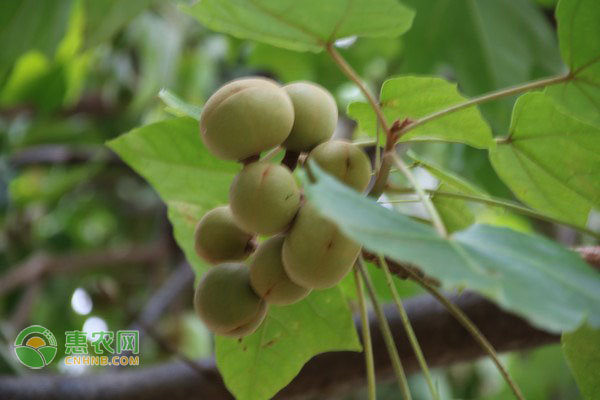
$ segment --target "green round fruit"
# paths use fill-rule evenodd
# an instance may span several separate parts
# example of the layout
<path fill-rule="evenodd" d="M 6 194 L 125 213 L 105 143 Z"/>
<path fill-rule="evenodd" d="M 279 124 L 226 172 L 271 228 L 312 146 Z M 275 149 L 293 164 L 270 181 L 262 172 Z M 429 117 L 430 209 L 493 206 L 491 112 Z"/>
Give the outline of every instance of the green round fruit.
<path fill-rule="evenodd" d="M 307 296 L 311 290 L 298 285 L 291 281 L 284 269 L 282 261 L 282 249 L 285 237 L 283 236 L 276 236 L 260 244 L 250 265 L 250 281 L 254 291 L 268 303 L 278 305 L 286 305 L 295 303 Z"/>
<path fill-rule="evenodd" d="M 195 250 L 199 257 L 212 264 L 215 264 L 227 261 L 241 261 L 247 258 L 252 251 L 253 247 L 252 245 L 253 235 L 242 230 L 235 222 L 229 206 L 221 206 L 207 212 L 196 226 L 194 235 L 195 239 Z"/>
<path fill-rule="evenodd" d="M 316 162 L 321 169 L 332 175 L 343 183 L 351 187 L 360 192 L 363 192 L 368 187 L 371 176 L 371 165 L 368 157 L 359 147 L 351 143 L 340 141 L 329 141 L 319 145 L 309 153 L 308 159 Z"/>
<path fill-rule="evenodd" d="M 263 162 L 255 162 L 245 166 L 232 183 L 229 196 L 231 209 L 237 223 L 242 229 L 256 234 L 271 235 L 281 232 L 290 224 L 300 205 L 300 192 L 295 180 L 289 169 L 282 165 Z"/>
<path fill-rule="evenodd" d="M 300 152 L 306 152 L 311 150 L 316 146 L 330 139 L 334 132 L 337 123 L 338 115 L 338 111 L 336 103 L 333 97 L 327 90 L 316 84 L 305 82 L 296 82 L 284 86 L 283 88 L 289 96 L 293 104 L 295 116 L 292 130 L 290 134 L 283 144 L 289 150 Z"/>
<path fill-rule="evenodd" d="M 292 281 L 301 286 L 314 289 L 322 289 L 334 286 L 342 280 L 345 275 L 349 272 L 357 258 L 361 247 L 341 233 L 335 224 L 321 216 L 311 204 L 305 203 L 301 208 L 292 226 L 285 239 L 282 251 L 282 259 L 285 270 Z"/>
<path fill-rule="evenodd" d="M 253 333 L 264 319 L 267 311 L 266 303 L 254 292 L 250 285 L 249 270 L 246 265 L 234 263 L 226 263 L 215 266 L 206 272 L 195 292 L 194 301 L 196 312 L 205 324 L 213 333 L 225 336 L 240 337 Z"/>
<path fill-rule="evenodd" d="M 242 160 L 259 154 L 263 151 L 279 145 L 289 136 L 294 120 L 294 112 L 292 103 L 286 92 L 272 80 L 260 78 L 246 78 L 233 81 L 223 86 L 209 98 L 203 109 L 200 120 L 200 131 L 206 147 L 218 157 L 229 160 Z"/>

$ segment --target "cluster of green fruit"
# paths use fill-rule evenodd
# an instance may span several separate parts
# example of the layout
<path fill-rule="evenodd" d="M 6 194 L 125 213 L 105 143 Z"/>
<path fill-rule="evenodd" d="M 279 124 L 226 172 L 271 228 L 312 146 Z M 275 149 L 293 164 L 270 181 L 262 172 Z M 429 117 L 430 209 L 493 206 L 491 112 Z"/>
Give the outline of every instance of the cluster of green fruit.
<path fill-rule="evenodd" d="M 361 149 L 350 143 L 330 139 L 335 129 L 338 115 L 335 100 L 324 88 L 308 82 L 291 83 L 283 87 L 268 79 L 248 78 L 229 82 L 210 97 L 203 110 L 200 122 L 201 136 L 207 148 L 219 158 L 244 162 L 244 166 L 232 183 L 229 196 L 230 204 L 209 211 L 198 223 L 195 233 L 195 250 L 201 258 L 214 265 L 203 277 L 196 291 L 194 300 L 196 311 L 209 329 L 217 334 L 235 337 L 241 337 L 251 333 L 260 325 L 267 312 L 267 304 L 282 305 L 292 304 L 306 297 L 312 289 L 323 289 L 336 285 L 352 267 L 361 247 L 343 235 L 336 226 L 318 213 L 310 203 L 304 200 L 296 180 L 288 166 L 259 160 L 260 153 L 281 145 L 289 152 L 304 154 L 327 172 L 358 191 L 365 191 L 371 176 L 371 162 Z M 272 237 L 256 246 L 257 235 Z M 253 254 L 249 266 L 241 263 Z"/>

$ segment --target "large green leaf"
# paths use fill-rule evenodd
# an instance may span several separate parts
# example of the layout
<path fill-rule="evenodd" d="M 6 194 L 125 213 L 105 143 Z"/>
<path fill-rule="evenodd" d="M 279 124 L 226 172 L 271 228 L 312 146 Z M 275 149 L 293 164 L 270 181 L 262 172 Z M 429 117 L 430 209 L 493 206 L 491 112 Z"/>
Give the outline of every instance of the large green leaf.
<path fill-rule="evenodd" d="M 403 73 L 443 73 L 455 77 L 463 92 L 470 96 L 484 93 L 537 78 L 557 73 L 562 68 L 554 31 L 541 11 L 529 1 L 499 0 L 404 0 L 416 10 L 416 17 L 412 28 L 403 38 L 405 44 Z M 507 99 L 483 105 L 482 109 L 498 131 L 506 130 L 510 120 L 511 99 Z"/>
<path fill-rule="evenodd" d="M 417 119 L 426 115 L 467 100 L 457 92 L 456 85 L 439 78 L 410 76 L 391 79 L 384 82 L 381 91 L 380 100 L 384 114 L 390 123 L 396 120 L 402 121 L 406 118 Z M 471 107 L 434 120 L 409 132 L 400 139 L 404 141 L 415 140 L 441 140 L 453 142 L 465 143 L 478 148 L 486 148 L 490 145 L 492 138 L 491 131 L 482 117 L 477 108 Z M 350 105 L 348 109 L 348 114 L 359 122 L 361 130 L 373 136 L 376 132 L 376 117 L 371 107 L 365 103 L 357 102 Z"/>
<path fill-rule="evenodd" d="M 597 399 L 600 392 L 600 329 L 593 329 L 586 324 L 574 332 L 568 334 L 564 334 L 562 338 L 563 350 L 583 396 L 586 400 L 592 400 Z"/>
<path fill-rule="evenodd" d="M 222 337 L 216 337 L 216 358 L 218 367 L 229 390 L 240 400 L 258 400 L 269 399 L 295 377 L 306 362 L 316 354 L 329 351 L 360 351 L 361 347 L 358 339 L 350 310 L 340 288 L 336 288 L 320 291 L 313 291 L 309 297 L 294 305 L 283 307 L 272 306 L 265 320 L 255 333 L 240 340 Z"/>
<path fill-rule="evenodd" d="M 135 129 L 109 142 L 108 146 L 118 153 L 120 157 L 151 184 L 168 206 L 168 215 L 174 229 L 175 238 L 185 253 L 188 260 L 198 271 L 202 270 L 203 263 L 194 252 L 193 232 L 196 223 L 205 212 L 219 205 L 227 203 L 229 186 L 238 168 L 235 163 L 221 161 L 208 152 L 201 142 L 197 121 L 191 118 L 181 117 L 152 124 Z"/>
<path fill-rule="evenodd" d="M 495 147 L 490 149 L 490 157 L 493 165 L 500 177 L 513 191 L 519 199 L 532 206 L 563 220 L 585 226 L 591 207 L 600 208 L 600 129 L 580 122 L 558 110 L 553 101 L 542 93 L 530 93 L 520 97 L 515 106 L 509 140 L 501 141 Z"/>
<path fill-rule="evenodd" d="M 561 54 L 573 75 L 573 79 L 568 82 L 548 88 L 547 92 L 555 98 L 558 104 L 583 121 L 600 126 L 600 3 L 596 0 L 561 0 L 557 6 L 556 15 L 558 23 L 558 31 Z"/>
<path fill-rule="evenodd" d="M 72 4 L 72 0 L 3 0 L 0 5 L 0 83 L 4 75 L 20 55 L 30 50 L 38 50 L 48 56 L 52 55 L 66 31 Z"/>
<path fill-rule="evenodd" d="M 210 29 L 227 33 L 242 39 L 250 39 L 268 43 L 275 46 L 301 51 L 321 51 L 327 43 L 350 36 L 369 36 L 374 37 L 397 36 L 405 32 L 410 28 L 414 14 L 411 10 L 395 0 L 306 0 L 302 1 L 292 0 L 204 0 L 184 9 Z"/>
<path fill-rule="evenodd" d="M 90 48 L 108 39 L 113 35 L 135 16 L 141 12 L 156 0 L 129 0 L 125 1 L 117 0 L 84 0 L 85 14 L 86 23 L 84 35 L 85 39 L 84 48 Z"/>
<path fill-rule="evenodd" d="M 439 279 L 446 288 L 463 286 L 480 292 L 508 310 L 520 314 L 537 326 L 555 332 L 575 330 L 586 318 L 591 325 L 600 327 L 600 274 L 590 268 L 577 254 L 543 237 L 516 232 L 509 229 L 477 224 L 446 239 L 440 236 L 429 226 L 421 224 L 401 214 L 383 207 L 371 199 L 361 196 L 321 171 L 313 164 L 317 184 L 306 184 L 305 191 L 310 201 L 326 216 L 337 223 L 346 234 L 373 252 L 382 253 L 397 260 L 416 264 L 426 273 Z"/>

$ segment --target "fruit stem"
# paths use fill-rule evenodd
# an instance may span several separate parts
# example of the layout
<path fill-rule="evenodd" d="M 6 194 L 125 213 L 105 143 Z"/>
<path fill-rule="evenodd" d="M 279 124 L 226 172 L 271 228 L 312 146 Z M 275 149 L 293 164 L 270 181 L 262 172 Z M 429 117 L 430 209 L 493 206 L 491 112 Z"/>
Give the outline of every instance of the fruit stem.
<path fill-rule="evenodd" d="M 326 49 L 328 53 L 341 70 L 350 80 L 356 84 L 359 89 L 364 95 L 374 111 L 380 126 L 382 127 L 386 136 L 386 141 L 383 156 L 376 169 L 377 172 L 375 181 L 369 193 L 369 196 L 377 198 L 383 193 L 391 167 L 391 162 L 390 155 L 393 154 L 396 138 L 390 127 L 380 106 L 379 103 L 360 77 L 335 48 L 333 43 L 328 43 Z M 380 151 L 377 147 L 375 151 Z"/>
<path fill-rule="evenodd" d="M 399 131 L 401 136 L 412 130 L 422 125 L 447 115 L 464 109 L 476 105 L 495 100 L 501 98 L 548 86 L 565 82 L 573 79 L 573 74 L 567 73 L 538 80 L 502 89 L 479 96 L 424 116 L 407 125 Z"/>
<path fill-rule="evenodd" d="M 281 162 L 281 164 L 287 166 L 292 172 L 296 168 L 300 154 L 299 152 L 288 150 L 286 150 L 285 154 Z"/>
<path fill-rule="evenodd" d="M 364 351 L 368 386 L 368 400 L 376 400 L 376 383 L 374 362 L 368 315 L 366 302 L 364 296 L 363 281 L 357 268 L 355 267 L 353 271 L 354 273 L 354 279 L 356 286 L 356 290 L 360 311 L 362 330 L 363 345 Z"/>
<path fill-rule="evenodd" d="M 433 399 L 438 400 L 440 399 L 439 395 L 433 383 L 430 372 L 422 351 L 407 314 L 404 308 L 400 297 L 394 284 L 392 276 L 390 272 L 389 267 L 384 257 L 378 254 L 378 260 L 384 272 L 387 285 L 391 291 L 392 295 L 411 345 L 416 356 L 428 386 Z"/>
<path fill-rule="evenodd" d="M 406 273 L 416 282 L 440 302 L 447 310 L 471 335 L 480 346 L 487 352 L 518 400 L 525 400 L 519 388 L 500 361 L 498 356 L 494 348 L 477 327 L 461 309 L 451 302 L 436 288 L 430 285 L 426 282 L 412 270 L 405 268 Z"/>
<path fill-rule="evenodd" d="M 394 155 L 391 159 L 396 166 L 406 177 L 411 184 L 431 217 L 433 224 L 439 234 L 444 237 L 448 236 L 447 230 L 438 212 L 430 198 L 421 187 L 419 183 L 408 167 L 398 156 Z"/>
<path fill-rule="evenodd" d="M 377 298 L 376 292 L 368 274 L 364 266 L 364 259 L 360 255 L 355 265 L 363 279 L 369 296 L 373 305 L 374 309 L 387 350 L 391 360 L 393 369 L 397 379 L 404 400 L 412 400 L 407 380 L 392 333 L 380 303 Z"/>

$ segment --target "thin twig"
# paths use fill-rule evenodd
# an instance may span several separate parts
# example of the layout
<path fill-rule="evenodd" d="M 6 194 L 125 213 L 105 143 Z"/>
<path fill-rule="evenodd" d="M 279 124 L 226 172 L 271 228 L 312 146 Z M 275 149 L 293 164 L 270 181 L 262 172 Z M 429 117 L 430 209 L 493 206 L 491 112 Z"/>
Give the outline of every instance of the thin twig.
<path fill-rule="evenodd" d="M 407 380 L 390 327 L 384 313 L 381 305 L 378 300 L 374 287 L 367 272 L 364 267 L 364 262 L 360 256 L 356 263 L 356 267 L 364 280 L 367 292 L 373 304 L 374 309 L 384 340 L 389 355 L 391 360 L 393 369 L 395 374 L 401 391 L 405 400 L 412 400 Z"/>
<path fill-rule="evenodd" d="M 333 60 L 347 77 L 358 86 L 359 90 L 362 92 L 373 109 L 375 113 L 380 126 L 382 127 L 386 136 L 386 141 L 382 158 L 377 170 L 375 181 L 368 195 L 377 198 L 382 193 L 388 178 L 392 161 L 390 157 L 394 151 L 395 137 L 377 100 L 359 76 L 334 47 L 332 43 L 326 46 L 327 51 Z M 377 153 L 380 148 L 376 148 Z"/>
<path fill-rule="evenodd" d="M 573 75 L 569 73 L 551 77 L 503 89 L 482 95 L 463 102 L 432 113 L 418 119 L 404 127 L 399 133 L 403 135 L 412 130 L 427 123 L 445 116 L 472 106 L 480 104 L 501 98 L 510 96 L 536 89 L 568 81 L 572 79 Z"/>
<path fill-rule="evenodd" d="M 454 198 L 471 202 L 475 202 L 504 208 L 540 220 L 566 226 L 586 234 L 600 240 L 600 232 L 596 232 L 587 228 L 559 219 L 547 214 L 525 207 L 514 202 L 487 196 L 486 197 L 478 196 L 455 192 L 450 192 L 439 190 L 433 190 L 427 189 L 424 191 L 433 197 L 438 196 Z M 400 188 L 389 185 L 386 190 L 392 193 L 409 194 L 415 193 L 414 188 Z M 409 201 L 391 200 L 384 203 L 400 203 Z"/>
<path fill-rule="evenodd" d="M 359 308 L 361 321 L 361 329 L 363 341 L 363 346 L 365 358 L 365 365 L 367 373 L 368 395 L 368 400 L 376 400 L 376 381 L 374 363 L 372 344 L 367 307 L 364 295 L 363 282 L 357 267 L 353 268 L 354 275 L 354 279 L 356 286 L 356 292 L 359 304 Z"/>
<path fill-rule="evenodd" d="M 393 162 L 396 166 L 405 176 L 411 184 L 431 217 L 433 224 L 439 234 L 444 237 L 447 237 L 448 233 L 446 228 L 437 210 L 429 197 L 422 188 L 410 170 L 402 160 L 398 156 L 393 156 Z"/>
<path fill-rule="evenodd" d="M 407 314 L 404 308 L 400 297 L 394 284 L 388 265 L 383 256 L 379 255 L 378 257 L 379 263 L 383 269 L 387 285 L 391 292 L 402 321 L 403 325 L 421 369 L 428 386 L 433 399 L 438 400 L 440 399 L 439 394 L 434 385 L 431 376 L 430 371 L 422 351 Z"/>

